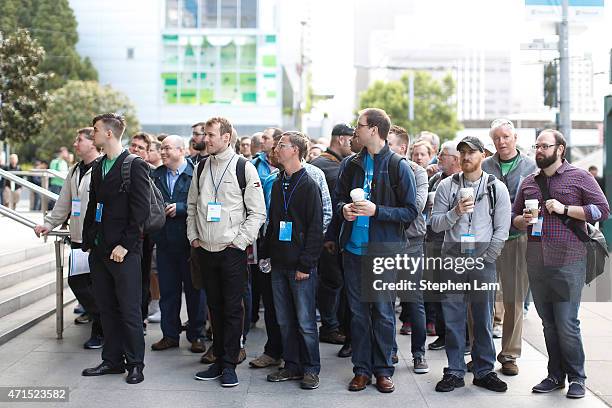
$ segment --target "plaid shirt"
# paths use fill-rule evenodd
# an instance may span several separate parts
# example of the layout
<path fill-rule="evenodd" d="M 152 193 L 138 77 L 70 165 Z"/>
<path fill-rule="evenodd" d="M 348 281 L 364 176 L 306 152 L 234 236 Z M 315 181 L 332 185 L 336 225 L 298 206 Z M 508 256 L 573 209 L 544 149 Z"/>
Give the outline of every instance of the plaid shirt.
<path fill-rule="evenodd" d="M 549 214 L 545 207 L 540 189 L 534 177 L 540 173 L 537 172 L 525 178 L 517 195 L 512 208 L 512 219 L 518 215 L 522 215 L 526 199 L 538 199 L 540 204 L 540 216 L 544 217 L 541 237 L 532 236 L 532 225 L 528 225 L 528 237 L 527 260 L 529 264 L 542 264 L 546 266 L 560 266 L 570 264 L 586 257 L 586 250 L 583 244 L 573 232 L 563 224 L 559 217 L 553 214 Z M 597 182 L 587 171 L 577 168 L 564 160 L 562 164 L 552 176 L 547 179 L 550 197 L 565 205 L 572 206 L 582 206 L 588 223 L 592 223 L 607 219 L 609 215 L 609 206 L 607 200 Z M 583 224 L 582 228 L 587 227 Z"/>

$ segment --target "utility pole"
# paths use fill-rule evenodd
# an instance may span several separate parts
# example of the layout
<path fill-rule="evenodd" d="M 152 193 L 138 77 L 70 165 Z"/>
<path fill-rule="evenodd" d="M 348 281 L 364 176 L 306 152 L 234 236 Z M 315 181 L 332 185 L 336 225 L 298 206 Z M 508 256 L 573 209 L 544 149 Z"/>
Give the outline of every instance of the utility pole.
<path fill-rule="evenodd" d="M 571 128 L 570 105 L 569 60 L 569 49 L 568 41 L 569 33 L 568 12 L 569 0 L 562 0 L 562 20 L 559 26 L 560 81 L 560 104 L 559 127 L 567 142 L 566 160 L 571 161 Z"/>
<path fill-rule="evenodd" d="M 409 100 L 409 104 L 408 119 L 413 122 L 415 118 L 414 109 L 414 71 L 409 71 L 409 78 L 408 76 L 409 84 L 408 94 Z"/>
<path fill-rule="evenodd" d="M 299 86 L 298 99 L 296 109 L 295 123 L 298 130 L 303 131 L 303 109 L 302 105 L 304 104 L 304 75 L 305 65 L 304 42 L 304 32 L 307 21 L 301 21 L 300 50 L 300 60 L 298 72 L 299 76 Z"/>

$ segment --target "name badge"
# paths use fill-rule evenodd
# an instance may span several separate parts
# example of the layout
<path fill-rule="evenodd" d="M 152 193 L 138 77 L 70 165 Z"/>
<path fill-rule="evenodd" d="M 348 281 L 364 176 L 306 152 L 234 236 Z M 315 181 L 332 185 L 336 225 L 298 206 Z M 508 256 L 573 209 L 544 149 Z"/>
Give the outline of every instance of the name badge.
<path fill-rule="evenodd" d="M 81 200 L 79 199 L 73 199 L 72 202 L 72 216 L 78 217 L 81 213 Z"/>
<path fill-rule="evenodd" d="M 292 222 L 284 221 L 280 221 L 279 238 L 280 241 L 291 241 L 292 233 Z"/>
<path fill-rule="evenodd" d="M 207 221 L 210 222 L 220 222 L 221 220 L 221 203 L 211 202 L 208 203 L 207 217 Z"/>
<path fill-rule="evenodd" d="M 542 236 L 543 218 L 544 217 L 540 216 L 536 224 L 533 224 L 532 231 L 531 235 L 539 237 Z"/>
<path fill-rule="evenodd" d="M 102 222 L 103 207 L 103 203 L 98 203 L 97 202 L 96 207 L 95 221 L 99 223 Z"/>
<path fill-rule="evenodd" d="M 462 234 L 461 237 L 461 253 L 464 254 L 469 255 L 473 255 L 475 252 L 475 235 L 473 234 Z"/>

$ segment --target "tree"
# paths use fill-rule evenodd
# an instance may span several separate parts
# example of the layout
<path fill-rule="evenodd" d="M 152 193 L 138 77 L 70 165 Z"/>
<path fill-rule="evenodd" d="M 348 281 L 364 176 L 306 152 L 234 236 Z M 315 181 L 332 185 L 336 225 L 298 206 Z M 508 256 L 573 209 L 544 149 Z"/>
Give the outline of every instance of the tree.
<path fill-rule="evenodd" d="M 0 9 L 3 13 L 0 17 L 0 30 L 6 34 L 14 32 L 17 28 L 26 28 L 31 32 L 33 37 L 37 39 L 46 51 L 46 55 L 42 68 L 42 72 L 52 72 L 56 74 L 44 84 L 47 90 L 59 88 L 65 84 L 67 80 L 75 79 L 86 80 L 97 80 L 97 72 L 88 58 L 82 60 L 75 48 L 78 41 L 77 24 L 74 14 L 67 0 L 0 0 Z"/>
<path fill-rule="evenodd" d="M 440 81 L 434 80 L 429 73 L 417 70 L 414 74 L 414 120 L 410 121 L 408 117 L 409 103 L 408 99 L 409 75 L 403 75 L 400 81 L 391 81 L 387 82 L 377 81 L 361 94 L 359 105 L 361 109 L 368 107 L 376 107 L 386 110 L 394 124 L 404 127 L 412 136 L 425 129 L 439 135 L 442 141 L 453 139 L 462 127 L 461 123 L 457 120 L 456 106 L 452 101 L 455 94 L 455 84 L 450 74 L 446 76 Z"/>
<path fill-rule="evenodd" d="M 28 144 L 36 146 L 36 158 L 48 160 L 52 158 L 60 146 L 71 146 L 76 136 L 76 129 L 91 126 L 91 121 L 95 115 L 107 112 L 115 112 L 124 115 L 128 126 L 125 134 L 130 135 L 139 130 L 140 126 L 136 114 L 135 109 L 127 96 L 113 89 L 109 86 L 102 86 L 94 81 L 68 81 L 64 87 L 51 92 L 49 105 L 44 115 L 45 125 L 39 135 L 31 139 Z M 25 143 L 22 147 L 28 149 Z"/>
<path fill-rule="evenodd" d="M 0 140 L 8 140 L 12 142 L 26 141 L 31 135 L 37 134 L 43 125 L 43 112 L 46 107 L 48 95 L 41 87 L 49 75 L 39 72 L 45 53 L 35 40 L 31 39 L 27 30 L 18 30 L 17 32 L 0 42 Z"/>

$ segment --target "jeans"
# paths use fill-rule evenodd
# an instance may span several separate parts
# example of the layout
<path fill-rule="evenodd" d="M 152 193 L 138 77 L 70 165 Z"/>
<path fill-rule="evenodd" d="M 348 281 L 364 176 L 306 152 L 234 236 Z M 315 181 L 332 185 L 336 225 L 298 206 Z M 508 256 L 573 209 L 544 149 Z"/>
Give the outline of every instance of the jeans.
<path fill-rule="evenodd" d="M 351 325 L 352 337 L 351 341 L 353 351 L 352 355 L 353 371 L 355 375 L 371 376 L 373 374 L 377 377 L 384 376 L 391 377 L 395 371 L 392 362 L 392 356 L 395 334 L 395 314 L 393 302 L 361 302 L 361 257 L 344 250 L 343 257 L 343 263 L 345 274 L 345 283 L 349 305 L 352 313 Z"/>
<path fill-rule="evenodd" d="M 203 290 L 198 290 L 193 287 L 188 259 L 190 252 L 189 248 L 174 250 L 157 248 L 157 266 L 160 291 L 161 328 L 163 336 L 178 341 L 181 328 L 180 314 L 182 301 L 182 294 L 184 290 L 189 323 L 187 329 L 187 339 L 191 342 L 203 337 L 203 330 L 205 322 L 205 312 L 206 298 Z"/>
<path fill-rule="evenodd" d="M 285 368 L 299 374 L 320 374 L 320 360 L 318 334 L 316 318 L 316 302 L 317 274 L 316 269 L 312 270 L 308 279 L 299 281 L 295 280 L 296 271 L 292 270 L 278 269 L 272 269 L 271 278 L 276 314 L 282 338 L 283 348 L 283 357 L 285 361 Z"/>
<path fill-rule="evenodd" d="M 584 367 L 585 355 L 582 343 L 578 315 L 581 298 L 581 292 L 585 282 L 586 260 L 581 260 L 575 263 L 559 267 L 539 266 L 528 265 L 529 280 L 535 306 L 539 316 L 542 320 L 544 336 L 548 355 L 548 375 L 560 381 L 564 381 L 567 375 L 569 381 L 585 382 L 586 377 Z"/>
<path fill-rule="evenodd" d="M 493 371 L 496 357 L 495 347 L 493 341 L 492 332 L 493 307 L 495 299 L 495 290 L 489 290 L 476 292 L 464 293 L 442 293 L 442 307 L 446 326 L 445 341 L 445 347 L 448 363 L 447 373 L 463 378 L 466 371 L 466 366 L 464 358 L 464 352 L 466 344 L 466 330 L 467 308 L 469 303 L 473 319 L 473 325 L 474 337 L 471 355 L 474 366 L 473 372 L 475 378 L 481 378 Z M 495 264 L 485 262 L 482 270 L 473 269 L 465 272 L 461 278 L 461 282 L 496 283 L 496 273 Z M 459 280 L 456 275 L 452 280 L 457 283 Z"/>

